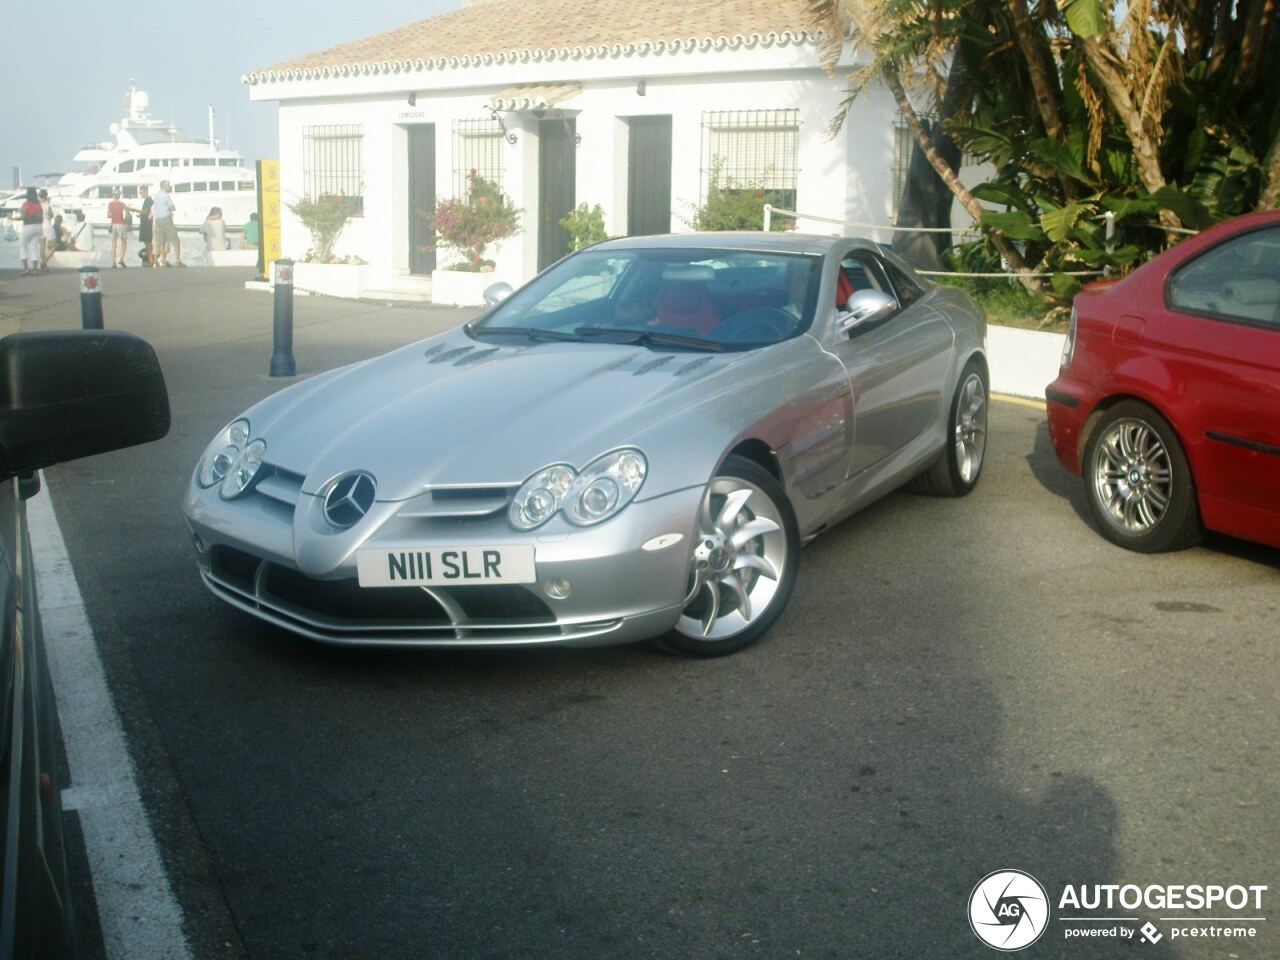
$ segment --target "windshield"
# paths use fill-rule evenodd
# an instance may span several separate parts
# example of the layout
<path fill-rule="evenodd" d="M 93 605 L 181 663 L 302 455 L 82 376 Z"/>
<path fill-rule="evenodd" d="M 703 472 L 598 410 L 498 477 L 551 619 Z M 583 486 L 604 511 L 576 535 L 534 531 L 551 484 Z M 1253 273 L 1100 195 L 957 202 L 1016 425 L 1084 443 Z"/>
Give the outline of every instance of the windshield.
<path fill-rule="evenodd" d="M 696 350 L 739 350 L 764 346 L 794 337 L 808 328 L 815 308 L 822 260 L 816 255 L 674 247 L 661 249 L 592 249 L 565 259 L 466 329 L 475 337 L 520 336 L 535 340 L 580 340 Z"/>

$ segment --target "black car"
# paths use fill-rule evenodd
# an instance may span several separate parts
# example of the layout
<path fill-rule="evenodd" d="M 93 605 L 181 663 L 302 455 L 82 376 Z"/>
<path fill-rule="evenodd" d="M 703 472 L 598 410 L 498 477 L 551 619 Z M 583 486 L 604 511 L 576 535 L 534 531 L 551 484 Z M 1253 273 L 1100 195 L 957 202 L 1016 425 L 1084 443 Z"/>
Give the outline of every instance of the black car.
<path fill-rule="evenodd" d="M 96 331 L 15 334 L 0 340 L 0 668 L 3 678 L 3 714 L 0 718 L 0 800 L 4 825 L 0 855 L 3 867 L 0 907 L 0 960 L 17 957 L 75 957 L 77 950 L 69 889 L 59 784 L 57 716 L 42 634 L 24 503 L 40 490 L 40 469 L 60 462 L 158 439 L 169 430 L 168 393 L 153 349 L 144 341 L 127 333 Z"/>

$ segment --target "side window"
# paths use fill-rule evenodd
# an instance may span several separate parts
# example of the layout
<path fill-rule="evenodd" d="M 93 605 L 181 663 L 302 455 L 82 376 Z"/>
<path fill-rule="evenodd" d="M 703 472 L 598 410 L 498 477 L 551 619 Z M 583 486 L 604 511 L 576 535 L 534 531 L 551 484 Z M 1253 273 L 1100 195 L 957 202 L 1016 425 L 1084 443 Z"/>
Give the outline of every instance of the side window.
<path fill-rule="evenodd" d="M 842 259 L 841 268 L 847 283 L 842 282 L 839 286 L 849 294 L 863 290 L 875 290 L 888 294 L 897 300 L 900 308 L 906 307 L 920 296 L 923 291 L 917 283 L 895 265 L 867 252 L 853 252 Z"/>
<path fill-rule="evenodd" d="M 878 290 L 892 294 L 888 287 L 879 264 L 874 258 L 856 254 L 849 254 L 841 261 L 841 268 L 849 283 L 850 292 L 865 290 Z"/>
<path fill-rule="evenodd" d="M 920 286 L 910 277 L 895 265 L 887 261 L 883 265 L 901 306 L 905 307 L 916 300 L 923 292 Z"/>
<path fill-rule="evenodd" d="M 1166 295 L 1169 308 L 1180 311 L 1227 318 L 1252 324 L 1280 328 L 1280 247 L 1280 228 L 1273 227 L 1254 231 L 1231 239 L 1209 250 L 1186 265 L 1169 279 Z"/>

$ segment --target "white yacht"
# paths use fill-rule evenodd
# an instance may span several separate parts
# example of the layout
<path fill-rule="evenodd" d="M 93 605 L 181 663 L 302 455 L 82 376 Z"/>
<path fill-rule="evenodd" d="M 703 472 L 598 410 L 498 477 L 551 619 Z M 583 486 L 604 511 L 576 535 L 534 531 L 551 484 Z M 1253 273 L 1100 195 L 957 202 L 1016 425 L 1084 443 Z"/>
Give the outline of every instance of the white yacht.
<path fill-rule="evenodd" d="M 50 193 L 57 207 L 81 211 L 95 226 L 108 224 L 106 207 L 118 187 L 127 206 L 138 208 L 139 187 L 146 184 L 153 192 L 161 180 L 171 181 L 175 205 L 175 224 L 181 228 L 199 227 L 213 206 L 221 208 L 225 222 L 233 229 L 242 226 L 257 209 L 256 175 L 253 166 L 234 151 L 221 148 L 213 135 L 212 108 L 208 140 L 183 139 L 178 128 L 149 116 L 150 96 L 132 85 L 127 98 L 128 115 L 109 129 L 115 139 L 83 148 L 74 157 L 81 170 L 63 175 Z"/>

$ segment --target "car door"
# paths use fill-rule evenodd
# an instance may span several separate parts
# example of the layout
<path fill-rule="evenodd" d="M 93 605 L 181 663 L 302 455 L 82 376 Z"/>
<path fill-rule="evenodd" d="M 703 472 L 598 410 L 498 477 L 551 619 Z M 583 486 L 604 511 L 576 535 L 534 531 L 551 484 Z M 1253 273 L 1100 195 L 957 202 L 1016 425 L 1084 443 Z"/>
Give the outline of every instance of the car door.
<path fill-rule="evenodd" d="M 1258 515 L 1271 515 L 1271 524 L 1280 510 L 1280 227 L 1272 225 L 1238 234 L 1174 269 L 1165 288 L 1164 309 L 1147 328 L 1147 341 L 1164 354 L 1171 381 L 1178 385 L 1181 424 L 1174 424 L 1185 434 L 1189 423 L 1192 435 L 1182 437 L 1194 459 L 1193 470 L 1206 521 L 1216 529 L 1248 537 Z"/>
<path fill-rule="evenodd" d="M 24 501 L 39 489 L 36 474 L 0 482 L 0 639 L 6 695 L 0 727 L 3 731 L 2 770 L 5 819 L 2 847 L 4 865 L 0 917 L 0 956 L 72 957 L 75 932 L 59 796 L 56 787 L 59 737 L 55 704 L 41 632 L 30 548 L 27 537 Z"/>
<path fill-rule="evenodd" d="M 853 398 L 853 446 L 847 475 L 852 479 L 877 466 L 908 446 L 937 422 L 954 340 L 949 323 L 929 303 L 925 289 L 895 264 L 866 247 L 853 247 L 841 259 L 840 268 L 854 291 L 872 289 L 889 294 L 897 300 L 897 309 L 883 319 L 844 332 L 837 322 L 829 349 L 840 359 L 848 372 Z"/>

